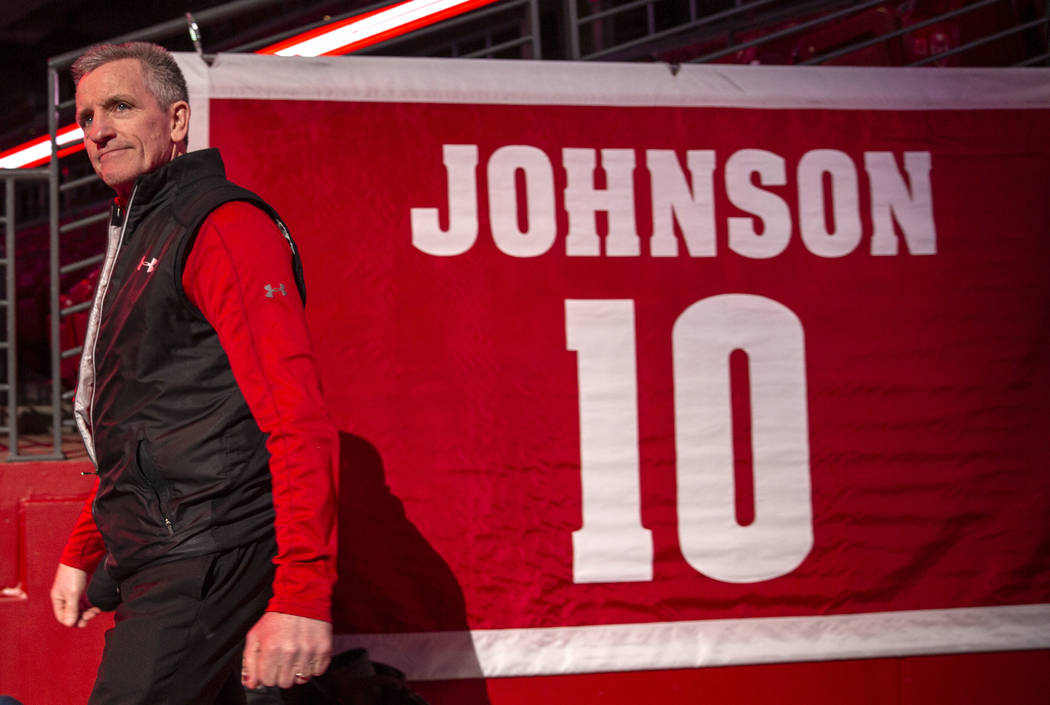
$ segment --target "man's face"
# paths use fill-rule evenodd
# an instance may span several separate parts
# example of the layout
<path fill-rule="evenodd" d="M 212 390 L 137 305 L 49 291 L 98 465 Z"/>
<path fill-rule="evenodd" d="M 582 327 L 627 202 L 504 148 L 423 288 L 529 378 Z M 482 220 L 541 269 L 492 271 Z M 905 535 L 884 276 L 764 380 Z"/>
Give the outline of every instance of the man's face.
<path fill-rule="evenodd" d="M 146 85 L 141 64 L 137 59 L 121 59 L 104 64 L 82 77 L 76 90 L 76 108 L 77 122 L 84 129 L 86 151 L 95 170 L 105 183 L 122 196 L 128 195 L 137 176 L 153 171 L 180 153 L 179 144 L 186 136 L 189 106 L 180 100 L 166 110 L 161 107 Z"/>

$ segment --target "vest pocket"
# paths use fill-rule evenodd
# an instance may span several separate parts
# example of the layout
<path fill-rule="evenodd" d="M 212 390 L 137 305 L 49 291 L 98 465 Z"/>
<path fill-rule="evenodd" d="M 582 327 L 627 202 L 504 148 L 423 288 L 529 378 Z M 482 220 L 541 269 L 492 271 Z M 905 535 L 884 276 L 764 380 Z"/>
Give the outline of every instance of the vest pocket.
<path fill-rule="evenodd" d="M 166 509 L 170 500 L 170 488 L 164 477 L 158 472 L 144 440 L 139 440 L 136 449 L 136 465 L 146 484 L 152 491 L 157 502 L 160 517 L 169 535 L 174 535 L 174 529 Z"/>

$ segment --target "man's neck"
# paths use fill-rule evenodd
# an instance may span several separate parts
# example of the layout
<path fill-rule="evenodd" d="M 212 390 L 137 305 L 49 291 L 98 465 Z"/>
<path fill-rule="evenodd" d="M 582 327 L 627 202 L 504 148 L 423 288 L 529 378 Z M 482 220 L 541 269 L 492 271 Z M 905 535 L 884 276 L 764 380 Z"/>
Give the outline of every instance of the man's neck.
<path fill-rule="evenodd" d="M 114 201 L 115 205 L 122 210 L 126 209 L 132 192 L 134 188 L 134 182 L 123 192 L 117 192 Z M 172 145 L 172 149 L 170 157 L 168 161 L 161 165 L 162 166 L 187 153 L 184 141 Z"/>

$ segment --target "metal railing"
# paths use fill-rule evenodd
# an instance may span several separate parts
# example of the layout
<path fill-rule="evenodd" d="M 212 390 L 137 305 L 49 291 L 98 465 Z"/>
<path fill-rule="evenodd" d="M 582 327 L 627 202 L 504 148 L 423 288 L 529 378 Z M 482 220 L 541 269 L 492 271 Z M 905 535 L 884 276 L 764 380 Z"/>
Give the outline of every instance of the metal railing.
<path fill-rule="evenodd" d="M 361 50 L 358 54 L 406 54 L 463 58 L 506 58 L 543 59 L 540 24 L 539 0 L 506 0 L 471 12 Z"/>
<path fill-rule="evenodd" d="M 3 273 L 4 289 L 0 303 L 5 315 L 4 336 L 0 343 L 0 349 L 5 359 L 3 380 L 0 384 L 0 392 L 6 399 L 0 424 L 0 432 L 7 435 L 7 454 L 5 459 L 9 461 L 58 459 L 63 457 L 60 450 L 60 439 L 54 440 L 50 453 L 23 454 L 18 420 L 20 397 L 18 351 L 16 242 L 17 222 L 16 187 L 18 181 L 41 181 L 50 179 L 51 175 L 49 169 L 0 169 L 0 179 L 4 186 L 3 205 L 0 220 L 4 228 L 4 255 L 0 263 Z M 58 428 L 61 422 L 61 409 L 53 404 L 52 411 L 53 428 Z"/>
<path fill-rule="evenodd" d="M 694 63 L 711 62 L 795 36 L 802 37 L 807 31 L 824 29 L 841 20 L 859 16 L 866 11 L 895 9 L 910 5 L 879 0 L 856 1 L 832 0 L 736 0 L 732 3 L 705 3 L 700 0 L 675 1 L 667 0 L 602 0 L 598 2 L 568 0 L 565 4 L 568 58 L 578 60 L 659 60 L 663 49 L 690 44 L 703 49 L 687 61 Z M 785 63 L 813 65 L 840 60 L 865 49 L 884 45 L 926 28 L 964 17 L 972 12 L 996 6 L 1014 19 L 1006 26 L 989 26 L 978 36 L 928 55 L 894 65 L 920 66 L 937 63 L 1027 32 L 1038 34 L 1039 49 L 1008 65 L 1017 66 L 1050 65 L 1050 0 L 1029 3 L 1027 7 L 1040 16 L 1023 17 L 1011 0 L 975 0 L 871 36 L 856 36 L 821 54 Z"/>

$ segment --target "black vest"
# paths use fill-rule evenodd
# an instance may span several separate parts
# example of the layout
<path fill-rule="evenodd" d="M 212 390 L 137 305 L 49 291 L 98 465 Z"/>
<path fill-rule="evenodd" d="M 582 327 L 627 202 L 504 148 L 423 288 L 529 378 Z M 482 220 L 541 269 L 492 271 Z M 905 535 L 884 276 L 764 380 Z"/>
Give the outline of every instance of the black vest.
<path fill-rule="evenodd" d="M 216 149 L 189 153 L 138 179 L 124 216 L 123 234 L 98 318 L 91 417 L 91 431 L 100 481 L 93 515 L 107 545 L 107 570 L 119 580 L 148 563 L 229 549 L 273 533 L 274 512 L 264 433 L 258 427 L 233 376 L 228 359 L 212 326 L 187 298 L 182 287 L 183 268 L 198 230 L 210 211 L 229 201 L 248 201 L 271 215 L 287 237 L 287 230 L 274 211 L 256 195 L 227 181 L 221 159 Z M 295 276 L 302 296 L 303 288 L 299 255 L 288 237 Z"/>

